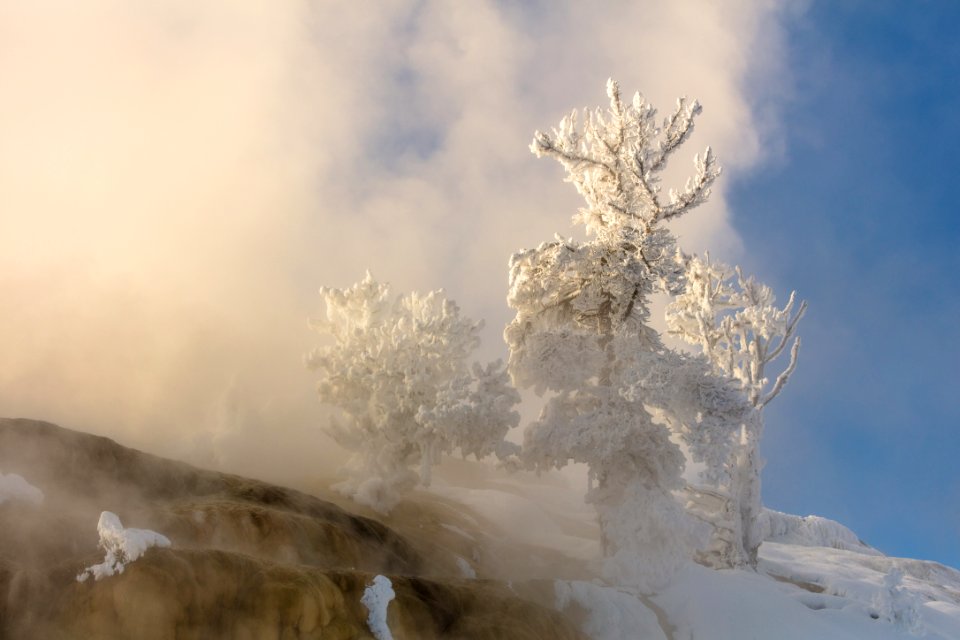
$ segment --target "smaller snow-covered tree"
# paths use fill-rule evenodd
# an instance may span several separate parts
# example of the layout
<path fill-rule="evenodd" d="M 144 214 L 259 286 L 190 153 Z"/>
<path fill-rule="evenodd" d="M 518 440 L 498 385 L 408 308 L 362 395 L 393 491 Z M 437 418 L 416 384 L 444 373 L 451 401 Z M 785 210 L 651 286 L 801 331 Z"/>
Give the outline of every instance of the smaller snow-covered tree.
<path fill-rule="evenodd" d="M 348 480 L 337 487 L 357 501 L 384 513 L 393 508 L 404 492 L 419 484 L 429 484 L 431 467 L 439 461 L 440 455 L 458 450 L 464 455 L 509 457 L 518 449 L 503 439 L 509 429 L 519 423 L 519 414 L 513 409 L 520 399 L 501 363 L 469 366 L 468 359 L 478 344 L 481 325 L 461 316 L 458 306 L 439 291 L 394 297 L 388 284 L 379 284 L 368 274 L 364 280 L 347 289 L 321 288 L 321 295 L 325 303 L 325 318 L 311 322 L 315 329 L 332 337 L 334 344 L 316 349 L 307 358 L 308 366 L 325 374 L 318 386 L 320 401 L 340 408 L 343 420 L 335 420 L 329 431 L 340 444 L 355 453 Z"/>
<path fill-rule="evenodd" d="M 750 277 L 745 277 L 739 267 L 734 268 L 696 256 L 683 256 L 685 288 L 667 307 L 666 318 L 669 330 L 687 342 L 699 347 L 716 372 L 736 384 L 753 411 L 731 415 L 739 424 L 739 437 L 731 457 L 726 461 L 725 488 L 729 494 L 734 521 L 730 525 L 735 533 L 725 564 L 755 564 L 757 550 L 762 542 L 757 521 L 762 508 L 760 488 L 760 472 L 762 468 L 759 446 L 763 431 L 762 409 L 781 392 L 795 369 L 800 345 L 799 337 L 792 342 L 788 364 L 771 385 L 767 372 L 768 366 L 783 354 L 807 308 L 805 300 L 797 304 L 794 291 L 783 308 L 777 307 L 772 289 Z M 711 480 L 716 483 L 720 476 L 714 476 Z"/>

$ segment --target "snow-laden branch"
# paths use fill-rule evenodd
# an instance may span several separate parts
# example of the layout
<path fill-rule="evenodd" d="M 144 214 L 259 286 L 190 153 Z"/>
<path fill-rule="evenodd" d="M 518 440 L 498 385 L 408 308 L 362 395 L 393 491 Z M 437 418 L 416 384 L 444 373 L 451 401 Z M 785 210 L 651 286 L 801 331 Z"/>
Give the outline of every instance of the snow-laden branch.
<path fill-rule="evenodd" d="M 757 404 L 758 408 L 762 408 L 778 395 L 796 368 L 797 361 L 797 357 L 801 343 L 799 336 L 794 342 L 790 354 L 790 360 L 788 366 L 778 376 L 771 390 L 759 400 Z"/>

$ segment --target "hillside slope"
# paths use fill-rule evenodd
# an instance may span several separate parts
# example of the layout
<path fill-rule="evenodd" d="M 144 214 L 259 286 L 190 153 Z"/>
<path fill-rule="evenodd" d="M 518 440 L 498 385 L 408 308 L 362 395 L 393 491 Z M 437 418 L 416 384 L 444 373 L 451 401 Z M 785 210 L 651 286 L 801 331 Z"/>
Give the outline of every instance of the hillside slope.
<path fill-rule="evenodd" d="M 125 448 L 108 439 L 75 432 L 46 423 L 24 420 L 0 420 L 0 473 L 20 475 L 44 493 L 42 503 L 11 499 L 0 504 L 0 638 L 137 638 L 143 640 L 177 638 L 371 638 L 360 600 L 366 586 L 378 572 L 391 577 L 396 595 L 388 617 L 395 638 L 559 638 L 572 640 L 583 637 L 554 611 L 517 596 L 498 582 L 466 580 L 454 557 L 441 551 L 427 555 L 422 549 L 380 522 L 350 513 L 330 503 L 299 492 L 240 477 L 202 470 Z M 151 549 L 119 575 L 96 581 L 77 582 L 77 573 L 102 560 L 95 525 L 102 510 L 115 511 L 127 526 L 157 530 L 173 541 L 170 549 Z"/>
<path fill-rule="evenodd" d="M 597 530 L 580 491 L 556 478 L 504 474 L 485 466 L 454 463 L 432 488 L 405 501 L 387 518 L 379 518 L 319 487 L 310 491 L 328 499 L 234 475 L 207 471 L 126 448 L 110 440 L 35 421 L 0 419 L 0 638 L 80 638 L 205 639 L 372 638 L 361 596 L 376 574 L 389 576 L 397 597 L 388 607 L 387 622 L 396 640 L 444 638 L 740 640 L 960 638 L 960 572 L 935 563 L 886 557 L 836 521 L 769 512 L 763 514 L 767 540 L 761 547 L 759 571 L 715 571 L 691 563 L 665 591 L 645 598 L 602 585 L 596 578 Z M 77 573 L 103 559 L 96 528 L 101 511 L 114 511 L 126 526 L 155 530 L 171 540 L 170 548 L 152 548 L 118 575 L 78 583 Z"/>

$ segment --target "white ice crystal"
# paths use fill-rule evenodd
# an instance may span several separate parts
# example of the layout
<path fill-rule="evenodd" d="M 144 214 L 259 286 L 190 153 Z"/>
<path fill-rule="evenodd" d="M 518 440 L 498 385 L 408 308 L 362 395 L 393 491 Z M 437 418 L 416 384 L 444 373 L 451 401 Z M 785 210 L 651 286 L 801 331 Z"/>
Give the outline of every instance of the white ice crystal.
<path fill-rule="evenodd" d="M 154 531 L 133 528 L 125 529 L 117 515 L 105 510 L 100 516 L 98 524 L 98 531 L 100 538 L 99 546 L 105 551 L 104 562 L 86 568 L 76 577 L 81 583 L 91 576 L 96 580 L 123 572 L 126 565 L 137 560 L 151 547 L 168 547 L 172 544 L 169 539 Z"/>

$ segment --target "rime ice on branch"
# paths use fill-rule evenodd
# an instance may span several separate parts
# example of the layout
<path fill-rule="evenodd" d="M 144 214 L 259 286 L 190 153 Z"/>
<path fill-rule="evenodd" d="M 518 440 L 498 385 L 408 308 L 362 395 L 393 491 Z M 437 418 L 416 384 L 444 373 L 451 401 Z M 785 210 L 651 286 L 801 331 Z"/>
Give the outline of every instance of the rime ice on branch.
<path fill-rule="evenodd" d="M 556 158 L 568 172 L 567 180 L 574 184 L 587 203 L 573 220 L 584 224 L 588 233 L 616 241 L 624 226 L 638 229 L 645 240 L 650 240 L 658 224 L 686 213 L 708 199 L 711 185 L 721 172 L 709 147 L 694 159 L 696 173 L 688 179 L 683 189 L 670 189 L 666 198 L 661 194 L 661 175 L 670 156 L 692 135 L 695 117 L 702 111 L 698 102 L 680 98 L 673 113 L 662 122 L 658 122 L 656 110 L 636 92 L 630 105 L 623 104 L 617 83 L 611 79 L 606 86 L 611 105 L 606 113 L 602 110 L 584 111 L 582 128 L 578 128 L 578 113 L 572 111 L 550 135 L 537 131 L 530 149 L 539 157 L 545 155 Z M 645 256 L 655 262 L 660 253 Z M 672 242 L 665 245 L 672 250 Z"/>
<path fill-rule="evenodd" d="M 479 458 L 494 454 L 504 460 L 516 453 L 516 447 L 503 440 L 508 430 L 519 423 L 519 414 L 513 409 L 520 399 L 501 363 L 468 366 L 468 357 L 478 345 L 481 324 L 462 317 L 456 304 L 444 297 L 442 291 L 393 297 L 389 285 L 376 282 L 368 273 L 364 280 L 347 289 L 321 288 L 326 309 L 325 318 L 311 323 L 320 332 L 332 335 L 335 344 L 317 349 L 307 357 L 308 366 L 324 374 L 317 388 L 321 401 L 338 407 L 344 415 L 329 430 L 339 443 L 356 453 L 350 478 L 338 487 L 348 496 L 379 511 L 388 512 L 405 492 L 418 483 L 429 484 L 431 467 L 439 461 L 440 455 L 456 451 Z"/>

